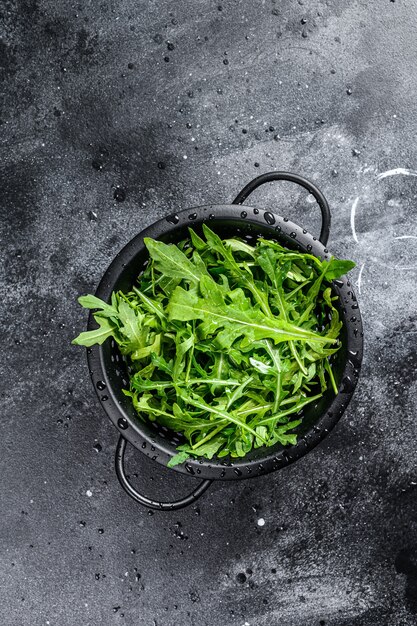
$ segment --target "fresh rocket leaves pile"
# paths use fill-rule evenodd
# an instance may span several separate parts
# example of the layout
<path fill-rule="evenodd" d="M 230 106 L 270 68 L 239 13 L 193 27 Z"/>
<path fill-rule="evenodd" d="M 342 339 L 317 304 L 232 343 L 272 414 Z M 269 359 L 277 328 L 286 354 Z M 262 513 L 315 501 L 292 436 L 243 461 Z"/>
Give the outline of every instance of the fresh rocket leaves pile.
<path fill-rule="evenodd" d="M 254 247 L 238 239 L 223 240 L 204 225 L 204 240 L 190 229 L 190 239 L 175 245 L 169 245 L 149 238 L 144 240 L 150 256 L 149 264 L 129 293 L 113 293 L 109 304 L 91 295 L 80 297 L 78 302 L 86 308 L 98 309 L 94 314 L 99 327 L 95 330 L 81 333 L 72 343 L 89 346 L 113 337 L 130 366 L 130 388 L 125 390 L 141 419 L 154 421 L 184 436 L 184 442 L 168 465 L 172 466 L 191 457 L 244 457 L 253 447 L 295 444 L 303 408 L 319 399 L 329 385 L 337 390 L 329 359 L 339 348 L 338 338 L 342 324 L 333 302 L 331 282 L 354 267 L 354 262 L 334 259 L 323 261 L 311 255 L 292 251 L 271 240 L 259 239 Z"/>

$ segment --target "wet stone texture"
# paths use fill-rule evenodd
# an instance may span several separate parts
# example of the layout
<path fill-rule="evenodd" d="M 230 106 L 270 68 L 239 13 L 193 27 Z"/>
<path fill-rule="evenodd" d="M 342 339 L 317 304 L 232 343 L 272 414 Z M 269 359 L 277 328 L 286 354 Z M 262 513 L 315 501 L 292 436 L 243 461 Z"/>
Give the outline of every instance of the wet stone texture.
<path fill-rule="evenodd" d="M 417 386 L 416 242 L 417 150 L 416 4 L 412 0 L 236 2 L 119 0 L 82 3 L 46 0 L 4 1 L 1 14 L 1 215 L 2 219 L 1 338 L 0 624 L 9 626 L 125 624 L 151 626 L 409 626 L 417 621 Z M 253 176 L 277 168 L 305 174 L 321 187 L 331 203 L 333 219 L 329 248 L 337 255 L 351 257 L 359 264 L 352 274 L 365 323 L 365 358 L 360 387 L 340 423 L 319 447 L 291 467 L 265 477 L 228 484 L 216 483 L 196 506 L 171 514 L 150 512 L 131 501 L 119 486 L 112 466 L 117 433 L 100 408 L 90 382 L 83 349 L 72 347 L 69 340 L 86 326 L 86 317 L 75 301 L 78 294 L 93 291 L 111 259 L 132 236 L 158 218 L 187 207 L 230 201 Z M 271 185 L 254 193 L 252 204 L 286 215 L 316 234 L 319 229 L 318 211 L 306 193 L 286 183 Z M 167 497 L 186 493 L 197 481 L 160 468 L 138 452 L 128 452 L 128 469 L 146 493 Z"/>

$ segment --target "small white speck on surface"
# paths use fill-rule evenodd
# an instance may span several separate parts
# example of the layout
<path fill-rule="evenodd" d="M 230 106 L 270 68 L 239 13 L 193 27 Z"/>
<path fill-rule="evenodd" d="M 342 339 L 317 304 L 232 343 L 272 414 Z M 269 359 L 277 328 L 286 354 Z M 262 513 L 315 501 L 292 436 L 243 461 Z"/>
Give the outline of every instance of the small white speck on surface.
<path fill-rule="evenodd" d="M 257 525 L 261 527 L 265 525 L 265 521 L 264 518 L 259 518 L 257 521 Z"/>
<path fill-rule="evenodd" d="M 186 160 L 188 158 L 187 155 L 183 155 L 183 159 Z"/>
<path fill-rule="evenodd" d="M 92 497 L 92 495 L 93 495 L 91 490 L 90 489 L 86 491 L 86 496 L 88 497 Z"/>

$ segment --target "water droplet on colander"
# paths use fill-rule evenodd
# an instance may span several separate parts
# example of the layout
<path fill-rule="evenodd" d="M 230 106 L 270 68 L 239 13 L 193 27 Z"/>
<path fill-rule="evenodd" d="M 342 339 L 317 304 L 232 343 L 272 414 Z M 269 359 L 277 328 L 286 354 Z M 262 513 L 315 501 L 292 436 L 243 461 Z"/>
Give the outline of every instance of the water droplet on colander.
<path fill-rule="evenodd" d="M 343 287 L 343 281 L 337 279 L 335 280 L 334 281 L 335 285 L 339 287 Z"/>
<path fill-rule="evenodd" d="M 242 211 L 241 214 L 241 216 L 243 219 L 247 217 L 247 213 L 246 211 Z"/>
<path fill-rule="evenodd" d="M 354 304 L 350 307 L 354 310 L 355 310 L 359 308 L 357 302 L 356 304 Z"/>
<path fill-rule="evenodd" d="M 152 445 L 151 447 L 151 451 L 154 452 L 155 450 L 155 446 Z"/>
<path fill-rule="evenodd" d="M 349 360 L 349 361 L 355 369 L 356 368 L 360 366 L 360 360 L 358 356 L 358 351 L 354 351 L 348 350 Z"/>
<path fill-rule="evenodd" d="M 201 470 L 198 468 L 197 467 L 196 472 L 197 474 L 201 474 Z"/>
<path fill-rule="evenodd" d="M 143 448 L 141 449 L 146 449 L 147 445 L 146 441 L 145 443 L 144 441 L 141 446 Z"/>
<path fill-rule="evenodd" d="M 288 222 L 289 220 L 289 218 L 288 217 L 284 217 L 283 220 L 284 222 Z"/>
<path fill-rule="evenodd" d="M 347 376 L 345 377 L 344 377 L 342 381 L 342 385 L 340 391 L 342 393 L 352 393 L 354 389 L 354 384 L 352 380 Z"/>
<path fill-rule="evenodd" d="M 197 213 L 194 212 L 194 213 L 189 214 L 188 217 L 189 220 L 195 220 L 197 217 Z"/>
<path fill-rule="evenodd" d="M 211 220 L 215 219 L 215 215 L 213 214 L 209 214 L 209 220 Z"/>
<path fill-rule="evenodd" d="M 102 394 L 101 399 L 103 402 L 108 400 L 108 396 L 107 395 L 103 395 Z"/>
<path fill-rule="evenodd" d="M 352 316 L 350 319 L 350 321 L 354 322 L 358 321 L 357 320 L 356 316 Z"/>
<path fill-rule="evenodd" d="M 195 473 L 193 468 L 190 464 L 186 463 L 185 466 L 186 471 L 192 475 L 196 474 Z"/>
<path fill-rule="evenodd" d="M 222 469 L 221 474 L 220 472 L 220 477 L 222 478 L 224 477 L 226 472 L 225 469 Z"/>
<path fill-rule="evenodd" d="M 312 245 L 310 244 L 308 244 L 307 247 L 306 246 L 308 252 L 311 252 L 312 249 Z"/>
<path fill-rule="evenodd" d="M 325 254 L 329 254 L 327 253 L 329 252 L 327 248 L 325 248 L 324 251 Z"/>
<path fill-rule="evenodd" d="M 128 423 L 126 419 L 127 418 L 119 418 L 118 422 L 117 423 L 119 428 L 123 430 L 126 430 L 128 427 Z"/>
<path fill-rule="evenodd" d="M 282 230 L 281 225 L 280 227 L 279 225 L 275 227 L 275 231 L 280 232 Z"/>
<path fill-rule="evenodd" d="M 179 221 L 179 216 L 176 214 L 169 216 L 166 219 L 166 221 L 172 224 L 177 224 Z"/>
<path fill-rule="evenodd" d="M 258 215 L 259 213 L 259 209 L 255 208 L 253 211 L 255 215 Z"/>
<path fill-rule="evenodd" d="M 267 224 L 272 225 L 276 222 L 275 217 L 272 213 L 268 212 L 265 212 L 264 214 L 264 218 L 267 223 Z"/>
<path fill-rule="evenodd" d="M 91 354 L 92 353 L 92 349 L 91 348 L 87 348 L 87 354 Z"/>
<path fill-rule="evenodd" d="M 237 476 L 241 476 L 242 475 L 242 471 L 237 468 L 236 468 L 233 470 L 234 472 Z"/>
<path fill-rule="evenodd" d="M 307 230 L 305 229 L 302 230 L 303 234 L 307 234 Z"/>
<path fill-rule="evenodd" d="M 158 455 L 154 455 L 153 457 L 152 455 L 152 460 L 155 461 L 156 460 Z"/>
<path fill-rule="evenodd" d="M 105 382 L 100 380 L 101 381 L 98 381 L 96 385 L 97 389 L 101 391 L 105 389 L 106 387 L 106 386 Z"/>
<path fill-rule="evenodd" d="M 293 230 L 290 234 L 290 237 L 294 239 L 295 239 L 297 235 L 296 234 Z"/>

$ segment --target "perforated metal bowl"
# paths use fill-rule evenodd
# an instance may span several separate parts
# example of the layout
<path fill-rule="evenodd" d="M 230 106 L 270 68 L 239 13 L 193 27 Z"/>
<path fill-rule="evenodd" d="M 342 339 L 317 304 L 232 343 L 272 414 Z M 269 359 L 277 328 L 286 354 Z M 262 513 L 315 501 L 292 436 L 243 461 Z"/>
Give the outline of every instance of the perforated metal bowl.
<path fill-rule="evenodd" d="M 333 358 L 333 369 L 339 389 L 337 396 L 330 388 L 320 400 L 305 409 L 302 423 L 298 428 L 298 441 L 296 445 L 284 448 L 280 443 L 270 448 L 264 447 L 253 450 L 243 458 L 233 459 L 191 460 L 185 464 L 175 466 L 173 470 L 205 479 L 190 495 L 176 501 L 160 502 L 142 495 L 130 483 L 124 471 L 124 455 L 127 441 L 155 461 L 165 466 L 175 452 L 181 436 L 161 426 L 141 421 L 128 398 L 121 391 L 129 385 L 127 367 L 114 341 L 107 340 L 103 345 L 89 348 L 87 352 L 92 381 L 103 408 L 120 434 L 116 452 L 116 472 L 123 487 L 132 498 L 148 507 L 163 510 L 177 509 L 192 503 L 206 490 L 212 480 L 232 480 L 248 478 L 280 469 L 300 458 L 318 444 L 335 425 L 347 407 L 357 383 L 363 352 L 363 336 L 360 310 L 348 277 L 333 282 L 333 291 L 337 298 L 336 304 L 343 326 L 341 333 L 342 347 Z M 309 252 L 323 260 L 329 258 L 330 254 L 326 247 L 330 225 L 330 213 L 326 199 L 314 185 L 300 176 L 284 172 L 271 172 L 255 179 L 245 187 L 232 204 L 203 206 L 184 210 L 156 222 L 132 239 L 115 258 L 101 280 L 95 295 L 108 302 L 114 290 L 129 291 L 147 262 L 148 254 L 142 239 L 150 237 L 169 243 L 175 243 L 187 237 L 189 225 L 201 234 L 202 224 L 208 222 L 211 229 L 224 238 L 237 236 L 253 244 L 259 236 L 276 240 L 291 249 Z M 322 228 L 319 240 L 297 224 L 270 211 L 240 205 L 255 188 L 271 180 L 287 180 L 297 183 L 314 195 L 322 211 Z M 88 329 L 97 328 L 94 319 L 90 313 Z"/>

